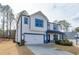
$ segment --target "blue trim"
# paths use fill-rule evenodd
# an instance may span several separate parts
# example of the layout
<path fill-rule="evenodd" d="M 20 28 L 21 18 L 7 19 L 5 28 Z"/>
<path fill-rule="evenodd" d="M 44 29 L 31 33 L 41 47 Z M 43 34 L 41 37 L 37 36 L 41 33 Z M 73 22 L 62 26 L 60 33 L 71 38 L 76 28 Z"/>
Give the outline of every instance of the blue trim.
<path fill-rule="evenodd" d="M 24 42 L 25 40 L 25 35 L 23 34 L 24 37 L 23 38 Z"/>
<path fill-rule="evenodd" d="M 29 16 L 29 29 L 31 29 L 31 18 Z"/>
<path fill-rule="evenodd" d="M 52 30 L 47 30 L 46 33 L 53 33 L 64 34 L 63 32 Z"/>
<path fill-rule="evenodd" d="M 35 27 L 43 27 L 44 25 L 44 21 L 40 19 L 36 18 L 35 19 Z"/>
<path fill-rule="evenodd" d="M 46 43 L 45 40 L 45 34 L 44 37 L 44 43 Z"/>
<path fill-rule="evenodd" d="M 48 33 L 46 33 L 46 39 L 45 43 L 48 43 Z"/>
<path fill-rule="evenodd" d="M 20 17 L 25 16 L 29 17 L 29 14 L 28 16 L 26 15 L 20 15 L 17 22 L 17 25 L 20 20 Z"/>
<path fill-rule="evenodd" d="M 33 33 L 25 33 L 23 34 L 27 34 L 38 35 L 45 35 L 45 34 Z"/>
<path fill-rule="evenodd" d="M 47 20 L 47 30 L 50 28 L 48 28 L 50 24 L 49 23 Z"/>
<path fill-rule="evenodd" d="M 16 38 L 15 36 L 16 41 L 18 41 L 18 30 L 17 28 L 16 31 L 16 36 L 15 34 Z M 18 26 L 16 27 L 18 28 Z"/>
<path fill-rule="evenodd" d="M 24 24 L 28 24 L 28 18 L 26 17 L 24 17 Z"/>
<path fill-rule="evenodd" d="M 20 34 L 21 36 L 20 35 L 21 43 L 22 45 L 22 15 L 21 17 L 21 25 Z"/>
<path fill-rule="evenodd" d="M 58 31 L 58 25 L 57 24 L 53 24 L 53 29 L 54 31 Z"/>
<path fill-rule="evenodd" d="M 24 41 L 25 39 L 25 34 L 36 35 L 43 35 L 43 39 L 44 41 L 42 42 L 46 43 L 45 40 L 45 34 L 41 34 L 35 33 L 24 33 L 23 35 L 24 37 Z"/>

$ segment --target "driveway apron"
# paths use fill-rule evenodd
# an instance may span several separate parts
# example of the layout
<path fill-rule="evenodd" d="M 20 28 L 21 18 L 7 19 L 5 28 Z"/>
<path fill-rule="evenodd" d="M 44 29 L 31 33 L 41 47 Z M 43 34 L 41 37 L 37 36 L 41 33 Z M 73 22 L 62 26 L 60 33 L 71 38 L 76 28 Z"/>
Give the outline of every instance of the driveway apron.
<path fill-rule="evenodd" d="M 73 55 L 73 54 L 66 51 L 64 51 L 54 47 L 51 47 L 51 44 L 45 44 L 47 45 L 43 44 L 39 45 L 41 44 L 37 45 L 27 45 L 28 48 L 36 55 Z"/>

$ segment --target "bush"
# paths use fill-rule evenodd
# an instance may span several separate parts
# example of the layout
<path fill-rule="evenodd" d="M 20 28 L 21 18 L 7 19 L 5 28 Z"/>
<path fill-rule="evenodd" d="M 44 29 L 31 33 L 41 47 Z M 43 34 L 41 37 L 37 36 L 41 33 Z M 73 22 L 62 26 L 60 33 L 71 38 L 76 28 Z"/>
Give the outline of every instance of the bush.
<path fill-rule="evenodd" d="M 60 44 L 61 40 L 55 40 L 56 45 L 57 44 Z"/>
<path fill-rule="evenodd" d="M 63 40 L 55 40 L 55 43 L 61 45 L 68 46 L 72 46 L 73 44 L 73 42 L 68 41 L 70 40 L 65 39 Z"/>

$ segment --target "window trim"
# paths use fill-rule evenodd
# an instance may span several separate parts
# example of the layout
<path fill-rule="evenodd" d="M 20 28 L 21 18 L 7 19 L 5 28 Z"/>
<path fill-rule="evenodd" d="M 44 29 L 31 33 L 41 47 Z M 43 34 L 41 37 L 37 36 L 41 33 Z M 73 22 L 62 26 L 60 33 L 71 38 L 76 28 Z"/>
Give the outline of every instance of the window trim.
<path fill-rule="evenodd" d="M 28 24 L 28 18 L 26 17 L 24 17 L 24 24 Z"/>
<path fill-rule="evenodd" d="M 35 19 L 35 27 L 43 27 L 44 25 L 44 21 L 42 19 L 36 18 Z"/>

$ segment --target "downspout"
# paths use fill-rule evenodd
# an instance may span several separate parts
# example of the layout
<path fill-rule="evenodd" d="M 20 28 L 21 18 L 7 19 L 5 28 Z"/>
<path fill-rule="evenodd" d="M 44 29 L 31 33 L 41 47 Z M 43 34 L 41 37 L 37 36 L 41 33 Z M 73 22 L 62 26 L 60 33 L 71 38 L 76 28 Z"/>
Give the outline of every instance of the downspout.
<path fill-rule="evenodd" d="M 29 25 L 29 29 L 31 30 L 31 17 L 30 16 L 26 16 L 29 17 L 29 23 L 28 21 Z"/>
<path fill-rule="evenodd" d="M 12 41 L 18 43 L 17 40 L 18 42 L 18 21 L 16 21 L 16 27 L 15 34 L 16 32 L 15 37 L 16 38 Z"/>
<path fill-rule="evenodd" d="M 21 17 L 21 45 L 24 45 L 25 40 L 24 42 L 25 38 L 25 34 L 24 36 L 23 34 L 24 38 L 22 41 L 22 14 Z M 29 17 L 30 20 L 30 16 L 26 16 Z M 30 25 L 29 23 L 29 27 L 30 29 Z"/>
<path fill-rule="evenodd" d="M 21 19 L 21 23 L 20 34 L 20 40 L 21 38 L 20 42 L 21 41 L 19 45 L 21 46 L 22 44 L 22 15 L 20 15 Z"/>
<path fill-rule="evenodd" d="M 43 42 L 48 43 L 48 32 L 47 34 L 48 28 L 48 20 L 47 23 L 47 27 L 46 36 L 46 40 Z"/>
<path fill-rule="evenodd" d="M 16 26 L 17 26 L 16 29 L 17 27 L 16 34 L 17 37 L 15 38 L 17 39 L 16 42 L 19 43 L 17 42 L 18 40 L 18 23 L 19 21 L 17 21 Z M 21 18 L 17 19 L 19 20 Z"/>

